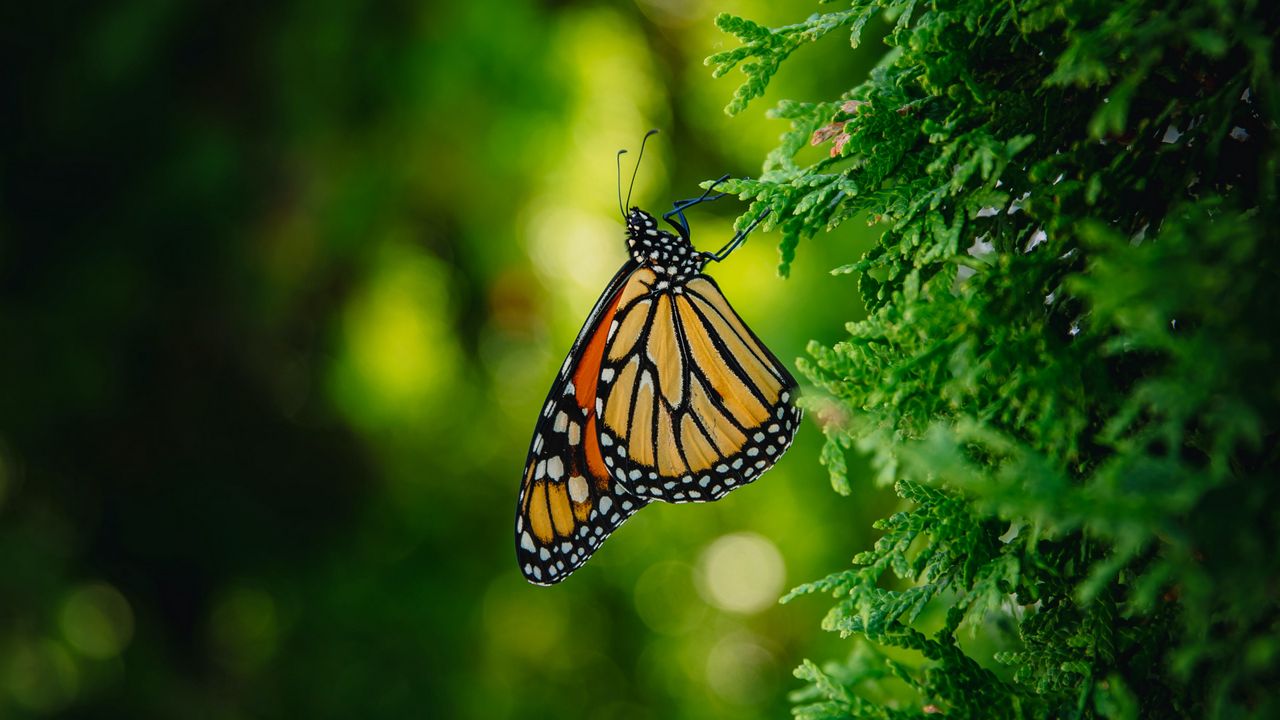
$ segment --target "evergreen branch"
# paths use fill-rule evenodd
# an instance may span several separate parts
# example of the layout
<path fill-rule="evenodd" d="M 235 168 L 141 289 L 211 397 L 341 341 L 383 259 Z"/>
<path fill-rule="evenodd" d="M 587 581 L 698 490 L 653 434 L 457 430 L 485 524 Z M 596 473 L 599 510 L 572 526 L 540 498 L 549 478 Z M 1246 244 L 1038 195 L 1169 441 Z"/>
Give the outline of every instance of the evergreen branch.
<path fill-rule="evenodd" d="M 846 26 L 857 44 L 866 21 L 882 9 L 894 24 L 886 39 L 891 49 L 865 82 L 823 102 L 780 102 L 770 114 L 790 124 L 759 178 L 728 185 L 781 230 L 784 273 L 800 245 L 858 215 L 884 228 L 876 247 L 832 271 L 855 275 L 869 314 L 833 346 L 812 344 L 800 368 L 819 392 L 804 401 L 827 435 L 820 457 L 837 492 L 853 491 L 843 453 L 852 447 L 869 454 L 880 482 L 893 485 L 905 508 L 874 524 L 884 534 L 847 569 L 795 589 L 783 599 L 825 592 L 835 601 L 822 626 L 859 642 L 850 661 L 797 671 L 811 686 L 795 699 L 800 717 L 893 717 L 906 707 L 960 717 L 1266 717 L 1280 712 L 1269 688 L 1280 682 L 1280 653 L 1245 648 L 1280 648 L 1276 587 L 1280 580 L 1280 487 L 1280 393 L 1273 378 L 1280 302 L 1277 181 L 1280 176 L 1280 93 L 1275 68 L 1280 6 L 1246 0 L 1094 3 L 1087 0 L 860 2 L 847 9 L 774 30 L 724 15 L 716 22 L 743 45 L 708 59 L 719 76 L 740 65 L 747 76 L 728 111 L 737 113 L 758 96 L 794 49 Z M 1004 637 L 994 673 L 962 650 L 955 637 L 962 628 Z M 887 679 L 907 684 L 893 708 L 867 700 L 889 694 Z M 807 164 L 796 158 L 811 145 L 830 145 L 829 156 Z M 877 654 L 877 647 L 915 652 L 916 664 Z"/>

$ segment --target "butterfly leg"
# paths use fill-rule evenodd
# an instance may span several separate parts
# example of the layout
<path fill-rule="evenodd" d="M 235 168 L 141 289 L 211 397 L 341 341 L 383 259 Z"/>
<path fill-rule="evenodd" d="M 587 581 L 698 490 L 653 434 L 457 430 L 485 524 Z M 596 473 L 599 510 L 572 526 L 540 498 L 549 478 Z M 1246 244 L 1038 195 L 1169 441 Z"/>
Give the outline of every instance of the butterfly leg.
<path fill-rule="evenodd" d="M 682 200 L 674 203 L 672 210 L 664 214 L 662 218 L 679 231 L 680 235 L 685 239 L 689 239 L 689 232 L 688 222 L 684 215 L 684 210 L 702 203 L 723 198 L 727 193 L 717 193 L 713 195 L 714 188 L 731 176 L 727 174 L 722 176 L 711 184 L 702 195 L 696 198 Z"/>
<path fill-rule="evenodd" d="M 734 250 L 745 241 L 746 238 L 765 218 L 769 214 L 770 210 L 766 208 L 748 227 L 740 231 L 723 247 L 715 253 L 706 253 L 707 258 L 718 262 L 723 260 Z"/>

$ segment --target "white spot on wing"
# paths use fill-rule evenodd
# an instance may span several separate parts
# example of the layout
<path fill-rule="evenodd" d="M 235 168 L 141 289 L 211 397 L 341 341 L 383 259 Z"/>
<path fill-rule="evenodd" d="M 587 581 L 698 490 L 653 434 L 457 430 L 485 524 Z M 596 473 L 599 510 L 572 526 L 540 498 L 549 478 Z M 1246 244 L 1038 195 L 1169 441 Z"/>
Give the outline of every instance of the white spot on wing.
<path fill-rule="evenodd" d="M 569 478 L 568 483 L 568 489 L 571 499 L 576 503 L 583 503 L 588 497 L 588 486 L 586 481 L 582 476 L 574 475 Z"/>

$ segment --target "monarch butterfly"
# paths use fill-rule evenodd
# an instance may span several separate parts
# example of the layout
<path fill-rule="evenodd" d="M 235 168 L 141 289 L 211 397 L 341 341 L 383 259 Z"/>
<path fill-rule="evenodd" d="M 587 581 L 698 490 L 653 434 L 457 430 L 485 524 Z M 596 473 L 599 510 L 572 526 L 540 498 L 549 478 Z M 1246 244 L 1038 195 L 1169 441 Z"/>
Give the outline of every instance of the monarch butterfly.
<path fill-rule="evenodd" d="M 653 216 L 635 206 L 626 211 L 621 196 L 621 156 L 618 152 L 618 196 L 630 257 L 609 282 L 587 318 L 551 388 L 534 431 L 523 475 L 515 525 L 517 559 L 527 581 L 545 586 L 559 582 L 583 564 L 620 524 L 650 502 L 710 502 L 755 479 L 773 465 L 791 444 L 802 413 L 794 406 L 797 384 L 788 371 L 744 323 L 703 268 L 712 260 L 721 261 L 741 243 L 762 218 L 734 236 L 717 254 L 694 250 L 684 210 L 725 195 L 712 193 L 724 176 L 699 197 L 679 202 L 663 217 L 677 232 L 659 229 Z"/>

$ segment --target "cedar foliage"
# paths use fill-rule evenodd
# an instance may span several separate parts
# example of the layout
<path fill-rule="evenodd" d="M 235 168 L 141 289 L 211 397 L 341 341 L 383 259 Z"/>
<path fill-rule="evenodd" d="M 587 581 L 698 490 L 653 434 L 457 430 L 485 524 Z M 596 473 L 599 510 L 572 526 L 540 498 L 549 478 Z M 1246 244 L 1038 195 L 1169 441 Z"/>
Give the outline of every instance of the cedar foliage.
<path fill-rule="evenodd" d="M 856 444 L 903 501 L 903 509 L 875 524 L 884 535 L 845 569 L 789 594 L 827 593 L 836 599 L 823 627 L 856 639 L 849 660 L 800 666 L 795 712 L 801 718 L 946 716 L 953 717 L 1275 717 L 1280 715 L 1280 494 L 1276 482 L 1280 387 L 1274 356 L 1280 300 L 1277 189 L 1280 94 L 1276 74 L 1280 5 L 1262 0 L 1119 0 L 1111 1 L 856 0 L 851 6 L 775 30 L 724 14 L 716 22 L 742 44 L 707 59 L 718 77 L 738 66 L 747 75 L 727 111 L 741 112 L 794 50 L 831 33 L 848 33 L 857 47 L 865 23 L 884 12 L 890 50 L 864 83 L 823 102 L 782 102 L 771 112 L 791 124 L 759 177 L 725 184 L 753 204 L 743 222 L 764 212 L 781 232 L 784 274 L 799 245 L 846 221 L 863 217 L 884 230 L 873 250 L 833 272 L 855 275 L 869 315 L 834 347 L 812 346 L 800 367 L 817 388 L 806 401 L 828 436 L 822 459 L 838 492 L 849 493 L 843 452 Z M 969 639 L 980 633 L 1004 644 L 996 653 Z"/>

